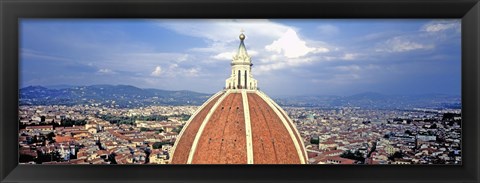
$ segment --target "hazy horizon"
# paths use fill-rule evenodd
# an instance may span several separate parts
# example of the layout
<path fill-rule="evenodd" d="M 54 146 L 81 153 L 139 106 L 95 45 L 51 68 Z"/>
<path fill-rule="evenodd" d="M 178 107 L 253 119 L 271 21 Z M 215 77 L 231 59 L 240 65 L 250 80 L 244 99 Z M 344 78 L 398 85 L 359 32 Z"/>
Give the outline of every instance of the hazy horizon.
<path fill-rule="evenodd" d="M 414 95 L 436 93 L 461 96 L 461 39 L 460 21 L 456 19 L 440 20 L 427 19 L 403 20 L 366 20 L 303 19 L 245 20 L 174 20 L 88 19 L 21 19 L 20 24 L 20 87 L 35 85 L 94 85 L 107 83 L 113 85 L 130 85 L 140 88 L 152 88 L 166 90 L 188 90 L 203 93 L 214 93 L 224 88 L 225 80 L 229 76 L 231 57 L 238 47 L 240 30 L 245 30 L 245 44 L 253 64 L 252 73 L 257 80 L 259 88 L 272 96 L 332 95 L 346 96 L 369 92 L 391 95 Z"/>
<path fill-rule="evenodd" d="M 393 94 L 383 93 L 371 91 L 363 91 L 365 92 L 354 93 L 349 95 L 321 94 L 314 94 L 294 95 L 296 94 L 290 95 L 270 95 L 268 96 L 275 97 L 293 97 L 314 96 L 328 96 L 345 97 L 357 95 L 368 94 L 378 94 L 386 96 L 411 96 L 432 95 L 444 95 L 457 97 L 461 97 L 461 95 L 459 94 L 435 93 L 430 93 L 408 94 Z M 32 85 L 26 86 L 19 88 L 21 89 L 29 87 L 38 87 L 36 86 L 44 87 L 50 89 L 58 89 L 74 87 L 78 87 L 99 86 L 103 85 L 116 86 L 130 86 L 135 87 L 141 89 L 152 89 L 168 91 L 188 91 L 205 94 L 210 94 L 212 95 L 219 91 L 212 93 L 206 93 L 193 90 L 171 90 L 159 88 L 149 88 L 139 87 L 134 85 L 118 84 L 105 84 L 83 85 L 76 85 L 60 84 L 58 85 Z M 220 91 L 221 89 L 218 90 Z"/>

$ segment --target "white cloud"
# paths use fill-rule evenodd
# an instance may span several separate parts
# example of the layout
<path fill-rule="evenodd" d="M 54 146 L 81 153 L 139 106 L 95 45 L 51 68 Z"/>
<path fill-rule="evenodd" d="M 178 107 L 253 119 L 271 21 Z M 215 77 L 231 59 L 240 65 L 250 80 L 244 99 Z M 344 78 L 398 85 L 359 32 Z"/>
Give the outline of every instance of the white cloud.
<path fill-rule="evenodd" d="M 312 57 L 317 57 L 316 54 L 326 53 L 330 52 L 328 44 L 317 40 L 312 40 L 303 38 L 299 35 L 298 28 L 267 20 L 248 20 L 242 19 L 238 20 L 217 19 L 213 20 L 191 20 L 159 21 L 159 26 L 169 29 L 181 34 L 204 39 L 207 46 L 187 49 L 190 52 L 198 52 L 193 54 L 205 59 L 199 61 L 203 63 L 210 63 L 213 61 L 225 61 L 226 67 L 238 49 L 239 40 L 238 36 L 241 29 L 245 30 L 246 37 L 245 42 L 249 55 L 252 56 L 252 61 L 256 68 L 257 72 L 264 72 L 291 67 L 301 66 L 302 63 L 308 63 L 313 61 Z M 331 33 L 337 28 L 326 24 L 322 29 Z"/>
<path fill-rule="evenodd" d="M 281 56 L 280 57 L 273 55 L 270 58 L 263 61 L 264 63 L 260 64 L 256 67 L 255 68 L 255 73 L 259 73 L 261 74 L 265 72 L 282 69 L 292 67 L 304 66 L 314 61 L 319 59 L 315 57 L 295 58 L 289 59 L 285 57 Z"/>
<path fill-rule="evenodd" d="M 265 46 L 266 50 L 278 53 L 282 53 L 285 57 L 290 58 L 297 58 L 305 55 L 315 50 L 315 48 L 311 48 L 307 46 L 306 47 L 306 42 L 300 39 L 297 34 L 293 29 L 288 29 L 279 39 L 274 41 L 272 44 Z"/>
<path fill-rule="evenodd" d="M 261 65 L 255 68 L 254 70 L 259 71 L 254 73 L 260 75 L 266 72 L 274 70 L 282 69 L 287 67 L 287 64 L 283 62 L 279 62 L 281 63 L 273 64 L 269 64 Z M 252 72 L 254 72 L 253 70 Z"/>
<path fill-rule="evenodd" d="M 329 49 L 325 47 L 318 47 L 312 52 L 315 53 L 325 53 L 330 52 L 330 49 Z"/>
<path fill-rule="evenodd" d="M 393 37 L 395 38 L 388 39 L 385 43 L 378 46 L 376 50 L 378 52 L 405 52 L 417 50 L 429 50 L 434 48 L 435 46 L 432 44 L 424 44 L 409 40 L 405 38 L 401 37 Z"/>
<path fill-rule="evenodd" d="M 110 69 L 105 69 L 107 68 L 103 69 L 99 69 L 98 72 L 98 73 L 103 74 L 114 74 L 115 72 Z"/>
<path fill-rule="evenodd" d="M 159 21 L 159 26 L 173 30 L 178 33 L 190 36 L 202 38 L 206 38 L 211 41 L 216 42 L 229 42 L 238 40 L 238 35 L 242 29 L 246 31 L 247 40 L 249 36 L 257 38 L 263 37 L 272 38 L 278 37 L 290 27 L 263 19 L 256 19 L 252 20 L 244 19 L 213 19 L 201 21 L 197 20 L 177 20 L 165 20 Z"/>
<path fill-rule="evenodd" d="M 200 71 L 200 69 L 198 68 L 189 68 L 191 69 L 186 69 L 184 73 L 188 76 L 193 77 L 198 76 Z"/>
<path fill-rule="evenodd" d="M 166 66 L 166 69 L 161 69 L 160 67 L 159 73 L 160 71 L 159 75 L 161 74 L 162 76 L 171 78 L 178 77 L 194 77 L 199 76 L 201 68 L 199 67 L 189 67 L 181 66 L 175 63 L 171 64 L 169 64 L 167 68 Z M 156 69 L 154 72 L 157 71 Z M 153 72 L 152 75 L 154 75 Z M 157 68 L 159 67 L 158 65 Z"/>
<path fill-rule="evenodd" d="M 255 50 L 249 49 L 248 48 L 247 52 L 249 56 L 254 57 L 258 55 L 260 53 Z"/>
<path fill-rule="evenodd" d="M 233 57 L 236 53 L 235 51 L 230 51 L 232 52 L 224 52 L 217 54 L 211 57 L 214 58 L 212 59 L 223 61 L 231 61 Z M 253 56 L 259 55 L 258 54 L 258 52 L 254 50 L 247 50 L 248 55 L 252 57 Z"/>
<path fill-rule="evenodd" d="M 21 51 L 20 54 L 23 60 L 25 58 L 30 58 L 46 60 L 51 61 L 69 62 L 73 62 L 73 60 L 72 59 L 63 57 L 50 55 L 43 52 L 38 51 L 30 49 L 21 48 L 20 51 Z"/>
<path fill-rule="evenodd" d="M 143 75 L 148 75 L 152 76 L 151 71 L 158 66 L 162 69 L 166 68 L 170 64 L 176 63 L 188 66 L 198 63 L 192 62 L 196 57 L 188 54 L 180 53 L 161 53 L 143 52 L 143 50 L 138 50 L 136 51 L 130 51 L 132 52 L 125 51 L 125 53 L 116 53 L 104 54 L 97 60 L 102 60 L 94 64 L 101 68 L 108 68 L 118 72 L 123 71 L 135 73 L 148 73 Z M 162 72 L 165 70 L 161 70 Z"/>
<path fill-rule="evenodd" d="M 211 57 L 217 60 L 231 60 L 235 54 L 235 52 L 224 52 L 220 53 L 216 55 L 215 55 Z"/>
<path fill-rule="evenodd" d="M 190 48 L 188 51 L 204 53 L 217 53 L 223 51 L 230 51 L 234 49 L 234 42 L 232 41 L 228 42 L 224 41 L 226 42 L 209 42 L 207 46 L 208 47 L 202 47 Z M 226 48 L 230 48 L 231 49 L 226 49 Z"/>
<path fill-rule="evenodd" d="M 153 76 L 157 77 L 161 76 L 162 72 L 162 70 L 160 66 L 156 66 L 155 69 L 151 74 L 151 76 Z"/>
<path fill-rule="evenodd" d="M 341 71 L 350 72 L 354 72 L 359 73 L 357 72 L 363 71 L 365 75 L 366 74 L 371 74 L 367 72 L 370 72 L 372 70 L 376 70 L 380 69 L 380 66 L 371 64 L 367 64 L 369 65 L 362 65 L 364 66 L 358 65 L 346 65 L 336 66 L 335 69 Z"/>
<path fill-rule="evenodd" d="M 346 60 L 353 60 L 357 58 L 358 54 L 350 53 L 346 53 L 346 55 L 345 53 L 341 59 Z"/>
<path fill-rule="evenodd" d="M 356 65 L 349 65 L 347 66 L 337 66 L 336 69 L 342 71 L 349 71 L 347 72 L 355 71 L 359 71 L 361 69 L 360 66 Z"/>
<path fill-rule="evenodd" d="M 187 54 L 179 54 L 181 55 L 177 56 L 176 61 L 179 62 L 183 62 L 188 60 L 190 56 Z"/>
<path fill-rule="evenodd" d="M 456 21 L 433 21 L 424 25 L 421 29 L 422 31 L 431 32 L 438 32 L 445 31 L 451 29 L 456 29 L 459 31 L 461 27 L 460 26 L 460 22 Z"/>

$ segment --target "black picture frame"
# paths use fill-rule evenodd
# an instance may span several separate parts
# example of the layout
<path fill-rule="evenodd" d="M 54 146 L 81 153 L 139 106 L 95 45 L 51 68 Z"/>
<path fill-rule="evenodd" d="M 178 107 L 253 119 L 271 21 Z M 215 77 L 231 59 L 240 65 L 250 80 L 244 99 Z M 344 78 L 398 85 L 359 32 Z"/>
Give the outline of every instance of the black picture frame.
<path fill-rule="evenodd" d="M 118 0 L 114 1 L 102 0 L 0 0 L 1 49 L 0 76 L 0 181 L 5 182 L 211 182 L 215 181 L 258 182 L 385 182 L 479 182 L 480 144 L 479 112 L 480 30 L 480 4 L 478 0 L 297 0 L 248 0 L 244 1 L 224 0 L 154 0 Z M 461 18 L 462 25 L 462 165 L 386 165 L 364 166 L 351 165 L 347 166 L 339 165 L 318 166 L 312 165 L 169 165 L 162 166 L 140 165 L 18 165 L 18 115 L 18 54 L 19 18 Z"/>

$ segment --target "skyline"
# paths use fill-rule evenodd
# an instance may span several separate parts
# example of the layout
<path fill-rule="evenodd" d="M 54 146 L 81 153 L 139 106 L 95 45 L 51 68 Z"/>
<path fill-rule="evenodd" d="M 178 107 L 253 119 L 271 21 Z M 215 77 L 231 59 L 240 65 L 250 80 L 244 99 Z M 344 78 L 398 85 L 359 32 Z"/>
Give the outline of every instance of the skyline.
<path fill-rule="evenodd" d="M 409 94 L 440 93 L 460 95 L 461 78 L 460 21 L 456 19 L 448 20 L 330 20 L 326 19 L 314 20 L 137 20 L 126 19 L 119 20 L 23 19 L 20 23 L 20 87 L 32 85 L 54 85 L 69 84 L 73 85 L 118 84 L 131 85 L 143 88 L 154 88 L 168 90 L 188 90 L 205 93 L 213 93 L 224 87 L 225 79 L 229 77 L 231 57 L 238 46 L 238 37 L 241 29 L 245 30 L 245 43 L 253 64 L 252 73 L 257 80 L 259 88 L 272 96 L 285 95 L 349 95 L 366 92 L 374 92 L 386 94 Z"/>

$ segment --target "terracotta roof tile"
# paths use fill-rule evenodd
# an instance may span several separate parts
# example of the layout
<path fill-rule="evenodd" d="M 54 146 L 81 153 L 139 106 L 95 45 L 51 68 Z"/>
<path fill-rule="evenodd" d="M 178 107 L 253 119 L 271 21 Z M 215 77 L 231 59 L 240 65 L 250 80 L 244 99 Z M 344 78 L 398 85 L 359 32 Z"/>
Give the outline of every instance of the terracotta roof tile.
<path fill-rule="evenodd" d="M 226 95 L 224 100 L 219 103 L 215 111 L 211 111 L 213 106 L 223 94 L 218 96 L 204 106 L 190 122 L 182 134 L 178 137 L 172 158 L 171 164 L 186 164 L 194 140 L 202 123 L 210 111 L 212 113 L 210 119 L 205 125 L 205 127 L 197 143 L 196 150 L 193 154 L 192 164 L 247 164 L 247 157 L 245 119 L 243 99 L 242 94 L 234 92 Z M 302 140 L 299 134 L 295 132 L 295 127 L 287 120 L 287 127 L 280 118 L 282 117 L 288 120 L 289 118 L 280 112 L 280 117 L 275 111 L 280 109 L 270 107 L 270 101 L 266 101 L 256 93 L 247 93 L 247 99 L 249 107 L 251 131 L 252 133 L 253 159 L 255 164 L 301 164 L 299 154 L 296 148 L 295 143 L 299 144 L 301 152 L 300 155 L 307 160 L 305 156 Z M 292 137 L 287 129 L 290 128 L 293 133 Z"/>

